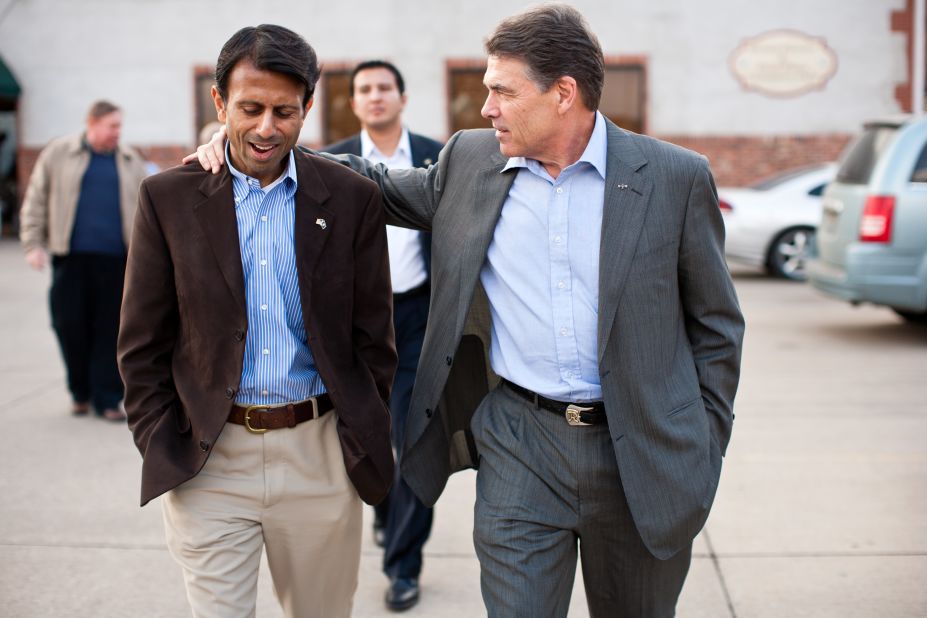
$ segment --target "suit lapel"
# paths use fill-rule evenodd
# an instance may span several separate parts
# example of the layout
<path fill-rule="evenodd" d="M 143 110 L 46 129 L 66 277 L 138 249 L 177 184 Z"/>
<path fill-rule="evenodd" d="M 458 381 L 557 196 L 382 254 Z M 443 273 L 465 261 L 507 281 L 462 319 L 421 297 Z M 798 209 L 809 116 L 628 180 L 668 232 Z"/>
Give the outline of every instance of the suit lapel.
<path fill-rule="evenodd" d="M 642 154 L 625 133 L 608 120 L 608 153 L 599 264 L 599 296 L 598 351 L 600 363 L 611 332 L 620 298 L 633 260 L 646 215 L 652 186 L 650 179 L 637 172 L 647 163 Z"/>
<path fill-rule="evenodd" d="M 462 248 L 460 262 L 460 282 L 457 318 L 457 332 L 460 332 L 462 322 L 465 318 L 479 273 L 485 261 L 489 246 L 503 206 L 518 170 L 514 169 L 504 173 L 500 173 L 507 161 L 497 150 L 491 158 L 491 166 L 480 171 L 475 175 L 474 194 L 470 212 L 464 214 L 467 218 L 462 236 Z"/>
<path fill-rule="evenodd" d="M 323 205 L 331 196 L 311 157 L 300 152 L 296 152 L 297 190 L 295 197 L 294 248 L 298 276 L 303 292 L 311 290 L 312 275 L 321 256 L 326 242 L 330 234 L 330 228 L 335 225 L 336 213 Z M 308 299 L 303 295 L 303 312 L 307 313 Z"/>
<path fill-rule="evenodd" d="M 245 308 L 244 276 L 241 261 L 241 254 L 232 187 L 232 177 L 226 167 L 220 175 L 208 175 L 201 184 L 199 189 L 206 199 L 194 206 L 195 215 L 201 229 L 215 256 L 220 271 L 237 305 L 241 308 Z"/>

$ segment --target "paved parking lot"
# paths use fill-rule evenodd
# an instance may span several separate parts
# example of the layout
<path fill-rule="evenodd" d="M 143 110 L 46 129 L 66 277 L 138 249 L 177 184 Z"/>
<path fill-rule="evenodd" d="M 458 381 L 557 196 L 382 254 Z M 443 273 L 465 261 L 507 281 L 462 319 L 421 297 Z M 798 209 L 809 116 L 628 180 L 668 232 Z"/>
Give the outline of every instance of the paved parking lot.
<path fill-rule="evenodd" d="M 889 311 L 871 307 L 854 308 L 821 296 L 805 285 L 769 280 L 749 271 L 734 271 L 747 323 L 743 377 L 736 405 L 737 419 L 715 508 L 703 534 L 697 540 L 692 568 L 678 611 L 683 618 L 886 617 L 927 616 L 927 329 L 904 324 Z M 140 461 L 124 426 L 67 416 L 68 398 L 45 306 L 47 277 L 28 272 L 13 241 L 0 242 L 0 605 L 0 614 L 11 617 L 187 616 L 180 573 L 164 549 L 159 504 L 137 508 Z M 437 508 L 434 535 L 427 548 L 422 601 L 408 616 L 469 617 L 482 615 L 477 564 L 471 545 L 473 474 L 455 475 Z M 365 541 L 355 616 L 388 616 L 381 603 L 385 581 L 379 572 L 380 554 L 368 536 Z M 259 616 L 279 616 L 265 570 L 259 594 Z M 587 616 L 579 581 L 570 616 Z"/>

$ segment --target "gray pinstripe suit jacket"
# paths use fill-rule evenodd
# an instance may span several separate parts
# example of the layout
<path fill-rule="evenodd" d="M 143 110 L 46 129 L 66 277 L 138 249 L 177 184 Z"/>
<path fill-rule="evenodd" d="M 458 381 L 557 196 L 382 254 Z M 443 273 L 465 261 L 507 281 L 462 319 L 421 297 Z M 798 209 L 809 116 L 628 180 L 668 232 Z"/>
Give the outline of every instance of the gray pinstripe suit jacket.
<path fill-rule="evenodd" d="M 738 382 L 744 324 L 723 254 L 723 229 L 713 180 L 704 157 L 658 140 L 626 132 L 609 121 L 605 200 L 600 255 L 598 326 L 599 369 L 611 436 L 625 493 L 637 527 L 648 549 L 659 558 L 668 558 L 691 541 L 705 523 L 718 484 L 722 458 L 731 435 L 734 397 Z M 425 504 L 434 504 L 452 472 L 479 464 L 469 427 L 471 415 L 485 394 L 499 381 L 489 367 L 490 314 L 479 276 L 502 207 L 517 170 L 501 173 L 505 161 L 491 130 L 470 130 L 454 134 L 432 168 L 389 171 L 353 157 L 349 164 L 381 185 L 389 223 L 433 232 L 431 312 L 412 399 L 402 458 L 402 474 Z"/>

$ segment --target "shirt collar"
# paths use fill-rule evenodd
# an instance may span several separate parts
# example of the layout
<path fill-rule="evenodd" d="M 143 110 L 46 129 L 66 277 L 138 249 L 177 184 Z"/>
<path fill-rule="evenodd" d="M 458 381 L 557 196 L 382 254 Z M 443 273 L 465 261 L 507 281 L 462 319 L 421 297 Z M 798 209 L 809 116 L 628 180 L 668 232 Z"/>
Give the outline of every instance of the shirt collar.
<path fill-rule="evenodd" d="M 390 158 L 379 151 L 365 128 L 360 131 L 361 149 L 361 156 L 365 158 L 371 158 L 374 153 L 378 154 L 384 159 L 390 159 L 402 153 L 411 159 L 411 150 L 409 134 L 407 128 L 403 126 L 401 135 L 396 150 Z"/>
<path fill-rule="evenodd" d="M 295 193 L 298 184 L 295 163 L 295 156 L 291 149 L 289 153 L 287 169 L 277 179 L 265 187 L 261 188 L 259 180 L 248 176 L 236 169 L 232 163 L 228 141 L 225 147 L 225 158 L 230 172 L 233 177 L 233 189 L 236 209 L 252 189 L 262 191 L 265 195 L 279 184 L 283 183 L 287 194 L 287 198 L 291 198 Z"/>
<path fill-rule="evenodd" d="M 586 147 L 578 160 L 564 169 L 569 169 L 582 163 L 587 163 L 593 167 L 604 180 L 606 172 L 607 148 L 607 130 L 604 119 L 601 113 L 596 111 L 594 128 Z M 510 157 L 503 168 L 502 172 L 515 168 L 526 168 L 539 176 L 543 170 L 545 176 L 549 176 L 538 161 L 521 157 Z"/>

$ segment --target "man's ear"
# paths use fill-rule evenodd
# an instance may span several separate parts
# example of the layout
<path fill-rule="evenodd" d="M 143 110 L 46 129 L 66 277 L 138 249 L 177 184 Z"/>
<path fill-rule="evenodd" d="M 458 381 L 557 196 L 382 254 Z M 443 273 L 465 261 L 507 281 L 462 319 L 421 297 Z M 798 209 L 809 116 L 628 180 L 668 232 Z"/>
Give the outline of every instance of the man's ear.
<path fill-rule="evenodd" d="M 216 86 L 214 84 L 211 89 L 211 95 L 213 99 L 217 114 L 218 121 L 225 124 L 227 120 L 226 106 Z"/>
<path fill-rule="evenodd" d="M 313 95 L 306 103 L 303 112 L 303 118 L 305 119 L 308 114 L 309 111 L 312 107 L 314 103 L 314 97 Z"/>
<path fill-rule="evenodd" d="M 554 84 L 554 88 L 558 97 L 558 112 L 562 114 L 565 113 L 575 105 L 579 103 L 578 97 L 579 97 L 578 85 L 575 79 L 569 76 L 561 76 Z"/>

